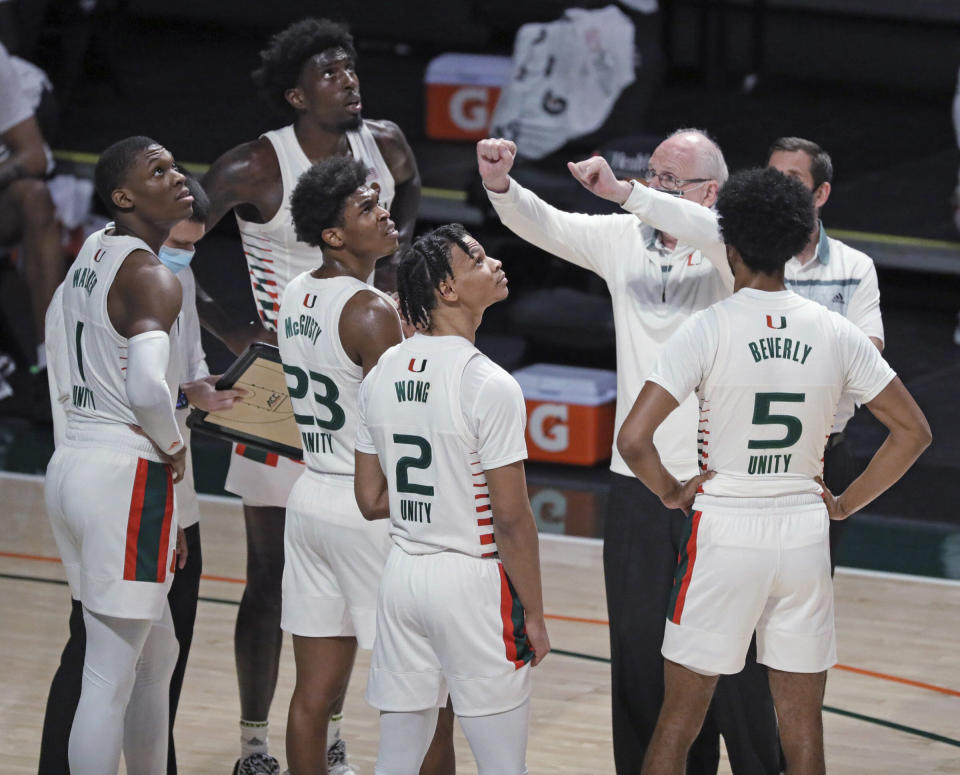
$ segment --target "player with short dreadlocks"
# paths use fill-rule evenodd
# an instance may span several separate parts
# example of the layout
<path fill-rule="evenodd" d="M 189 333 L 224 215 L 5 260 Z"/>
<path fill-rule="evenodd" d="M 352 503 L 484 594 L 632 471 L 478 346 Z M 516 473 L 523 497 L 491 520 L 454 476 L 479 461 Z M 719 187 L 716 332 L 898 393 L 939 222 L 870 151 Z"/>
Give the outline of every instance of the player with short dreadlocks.
<path fill-rule="evenodd" d="M 525 774 L 531 670 L 550 650 L 543 614 L 537 532 L 527 495 L 523 461 L 526 456 L 524 400 L 517 381 L 473 346 L 484 309 L 508 296 L 507 281 L 499 260 L 486 255 L 482 246 L 459 225 L 441 227 L 418 240 L 402 256 L 398 272 L 401 308 L 418 333 L 384 353 L 362 384 L 358 401 L 355 490 L 359 507 L 367 519 L 389 519 L 393 546 L 381 581 L 376 636 L 366 700 L 381 711 L 381 737 L 376 772 L 385 775 L 415 772 L 421 763 L 448 692 L 478 764 L 479 773 Z"/>

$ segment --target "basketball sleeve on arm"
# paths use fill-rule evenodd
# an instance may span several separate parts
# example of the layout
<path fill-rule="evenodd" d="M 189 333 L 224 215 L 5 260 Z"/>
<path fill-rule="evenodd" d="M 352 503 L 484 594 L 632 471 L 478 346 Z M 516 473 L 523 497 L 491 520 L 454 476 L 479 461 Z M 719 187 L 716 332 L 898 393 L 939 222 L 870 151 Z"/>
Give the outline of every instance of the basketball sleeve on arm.
<path fill-rule="evenodd" d="M 155 330 L 136 335 L 128 340 L 128 358 L 126 376 L 126 392 L 130 407 L 140 427 L 164 454 L 174 454 L 184 446 L 174 414 L 174 403 L 166 375 L 170 354 L 170 339 L 165 332 Z"/>
<path fill-rule="evenodd" d="M 476 395 L 468 420 L 468 426 L 474 428 L 479 442 L 478 451 L 482 466 L 486 471 L 525 459 L 527 455 L 524 433 L 526 422 L 526 408 L 522 392 L 518 383 L 506 372 L 492 364 L 476 364 L 477 358 L 466 368 L 478 368 L 481 372 L 476 376 L 485 377 Z M 489 367 L 489 373 L 483 376 L 484 366 Z M 464 383 L 468 379 L 466 373 Z"/>
<path fill-rule="evenodd" d="M 870 403 L 897 375 L 864 332 L 835 312 L 831 317 L 835 327 L 846 379 L 843 390 L 852 396 L 858 404 Z"/>
<path fill-rule="evenodd" d="M 511 178 L 509 190 L 501 194 L 485 189 L 489 199 L 502 223 L 519 237 L 550 253 L 596 273 L 605 278 L 625 249 L 618 238 L 624 231 L 624 216 L 603 216 L 564 212 L 550 205 Z"/>
<path fill-rule="evenodd" d="M 654 382 L 671 394 L 678 403 L 682 403 L 701 383 L 712 365 L 718 345 L 716 311 L 708 308 L 689 317 L 666 342 L 647 381 Z"/>

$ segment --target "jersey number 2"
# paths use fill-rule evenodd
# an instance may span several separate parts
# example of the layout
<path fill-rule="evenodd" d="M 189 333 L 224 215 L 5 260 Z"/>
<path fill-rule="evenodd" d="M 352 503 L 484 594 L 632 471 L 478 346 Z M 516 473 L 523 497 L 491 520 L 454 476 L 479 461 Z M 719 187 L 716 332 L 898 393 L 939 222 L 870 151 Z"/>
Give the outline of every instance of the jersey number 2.
<path fill-rule="evenodd" d="M 425 496 L 434 496 L 434 486 L 414 483 L 409 481 L 409 468 L 428 470 L 432 462 L 432 450 L 428 441 L 420 436 L 400 434 L 393 434 L 393 441 L 398 444 L 417 447 L 420 453 L 418 457 L 406 456 L 399 458 L 396 465 L 396 473 L 397 491 L 403 493 L 419 494 Z"/>
<path fill-rule="evenodd" d="M 757 425 L 780 425 L 786 429 L 786 434 L 782 439 L 760 440 L 748 440 L 748 449 L 779 449 L 793 446 L 801 437 L 803 428 L 801 420 L 795 416 L 783 414 L 770 414 L 771 404 L 775 402 L 785 402 L 802 403 L 805 399 L 805 393 L 756 393 L 752 424 Z"/>

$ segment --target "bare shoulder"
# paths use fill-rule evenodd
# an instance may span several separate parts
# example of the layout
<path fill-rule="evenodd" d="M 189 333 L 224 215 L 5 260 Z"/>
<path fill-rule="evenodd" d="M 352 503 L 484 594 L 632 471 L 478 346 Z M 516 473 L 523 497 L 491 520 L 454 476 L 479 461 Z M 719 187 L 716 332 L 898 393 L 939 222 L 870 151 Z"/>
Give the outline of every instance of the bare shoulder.
<path fill-rule="evenodd" d="M 257 182 L 278 177 L 280 173 L 279 163 L 275 150 L 269 140 L 261 137 L 253 141 L 241 144 L 225 152 L 213 163 L 205 178 L 205 183 L 210 179 L 229 179 L 233 182 L 248 181 Z"/>
<path fill-rule="evenodd" d="M 341 327 L 346 323 L 350 325 L 362 325 L 368 327 L 375 326 L 399 324 L 399 317 L 395 305 L 374 291 L 370 290 L 361 290 L 350 298 L 344 306 L 341 316 Z"/>
<path fill-rule="evenodd" d="M 370 130 L 390 170 L 398 184 L 417 177 L 417 168 L 415 158 L 403 132 L 397 124 L 388 120 L 366 120 L 365 124 Z"/>
<path fill-rule="evenodd" d="M 134 250 L 124 260 L 108 293 L 108 308 L 111 320 L 119 334 L 128 337 L 150 330 L 169 330 L 180 312 L 182 301 L 182 286 L 171 271 L 161 264 L 151 252 L 144 250 Z"/>

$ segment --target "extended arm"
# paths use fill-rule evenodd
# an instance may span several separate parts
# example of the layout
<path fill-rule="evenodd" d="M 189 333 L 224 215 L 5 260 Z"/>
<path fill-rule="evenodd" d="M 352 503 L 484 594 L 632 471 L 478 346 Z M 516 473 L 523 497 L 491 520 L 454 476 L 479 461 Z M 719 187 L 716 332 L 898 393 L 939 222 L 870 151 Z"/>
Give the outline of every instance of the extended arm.
<path fill-rule="evenodd" d="M 551 206 L 510 178 L 516 150 L 515 143 L 501 139 L 486 139 L 477 144 L 478 168 L 489 198 L 503 224 L 521 238 L 554 255 L 604 276 L 609 265 L 624 248 L 618 244 L 624 232 L 624 219 L 628 225 L 630 220 L 611 216 L 599 216 L 565 212 Z"/>
<path fill-rule="evenodd" d="M 853 481 L 845 491 L 835 498 L 824 488 L 824 497 L 832 519 L 844 519 L 864 507 L 899 480 L 931 442 L 932 435 L 925 416 L 899 378 L 895 377 L 877 396 L 866 405 L 878 420 L 888 428 L 890 434 L 871 459 L 863 473 Z"/>
<path fill-rule="evenodd" d="M 577 163 L 568 163 L 568 168 L 573 176 L 593 194 L 619 205 L 659 231 L 673 236 L 681 243 L 699 249 L 720 273 L 731 291 L 733 287 L 733 276 L 727 261 L 726 248 L 719 233 L 717 214 L 712 210 L 694 202 L 659 191 L 651 189 L 639 181 L 630 182 L 618 180 L 607 162 L 602 157 L 596 156 Z"/>
<path fill-rule="evenodd" d="M 664 466 L 653 441 L 654 433 L 666 418 L 678 405 L 677 401 L 663 386 L 647 380 L 622 426 L 617 439 L 617 448 L 626 463 L 645 486 L 658 496 L 667 508 L 677 508 L 687 511 L 692 504 L 698 487 L 704 481 L 712 477 L 714 472 L 703 473 L 681 484 Z"/>
<path fill-rule="evenodd" d="M 538 535 L 527 492 L 523 461 L 518 461 L 508 465 L 485 471 L 490 494 L 495 539 L 501 563 L 523 606 L 528 636 L 535 653 L 532 665 L 538 665 L 551 649 L 544 620 Z"/>

